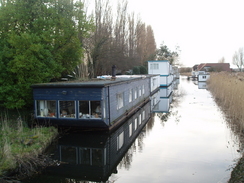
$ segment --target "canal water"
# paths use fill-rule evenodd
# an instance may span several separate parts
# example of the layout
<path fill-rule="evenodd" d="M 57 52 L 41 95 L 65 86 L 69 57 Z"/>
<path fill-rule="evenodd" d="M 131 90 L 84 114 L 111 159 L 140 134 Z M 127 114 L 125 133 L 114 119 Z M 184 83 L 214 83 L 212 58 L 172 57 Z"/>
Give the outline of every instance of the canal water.
<path fill-rule="evenodd" d="M 41 175 L 37 175 L 22 181 L 26 183 L 51 183 L 60 182 L 64 183 L 91 182 L 97 182 L 136 183 L 134 182 L 147 183 L 224 183 L 228 181 L 232 169 L 235 165 L 240 156 L 239 151 L 239 143 L 238 139 L 232 132 L 223 114 L 215 102 L 210 92 L 205 87 L 205 83 L 199 83 L 181 77 L 179 83 L 175 88 L 173 98 L 168 112 L 166 111 L 149 114 L 150 108 L 150 104 L 145 106 L 122 126 L 112 134 L 93 132 L 72 133 L 65 135 L 50 147 L 51 151 L 50 156 L 57 161 L 57 166 L 46 168 Z"/>

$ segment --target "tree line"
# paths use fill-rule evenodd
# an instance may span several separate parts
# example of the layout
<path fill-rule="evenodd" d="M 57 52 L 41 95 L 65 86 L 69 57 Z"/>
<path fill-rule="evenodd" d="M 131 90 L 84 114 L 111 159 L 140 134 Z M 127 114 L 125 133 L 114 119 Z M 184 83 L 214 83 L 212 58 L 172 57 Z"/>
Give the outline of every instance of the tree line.
<path fill-rule="evenodd" d="M 124 0 L 119 1 L 117 5 L 116 11 L 114 11 L 109 0 L 95 0 L 95 6 L 91 14 L 86 11 L 86 4 L 80 0 L 0 0 L 0 26 L 1 24 L 0 36 L 0 105 L 9 108 L 20 108 L 32 104 L 32 91 L 30 86 L 35 83 L 41 83 L 56 80 L 61 77 L 70 74 L 77 78 L 92 78 L 104 74 L 111 74 L 111 69 L 112 65 L 116 65 L 117 70 L 124 74 L 127 70 L 146 72 L 147 60 L 164 59 L 168 59 L 172 63 L 176 62 L 178 57 L 178 52 L 169 50 L 167 46 L 163 44 L 157 49 L 152 27 L 146 24 L 137 16 L 132 12 L 128 12 L 128 2 Z"/>
<path fill-rule="evenodd" d="M 146 66 L 146 61 L 155 58 L 156 44 L 152 27 L 150 25 L 146 25 L 143 21 L 132 12 L 128 12 L 128 1 L 119 1 L 115 11 L 109 1 L 110 0 L 95 0 L 95 5 L 92 17 L 94 17 L 95 31 L 91 34 L 89 38 L 84 39 L 84 44 L 86 51 L 86 60 L 78 67 L 84 69 L 78 73 L 82 73 L 86 77 L 95 77 L 102 74 L 110 74 L 112 65 L 116 65 L 117 70 L 123 73 L 129 70 L 134 66 Z"/>

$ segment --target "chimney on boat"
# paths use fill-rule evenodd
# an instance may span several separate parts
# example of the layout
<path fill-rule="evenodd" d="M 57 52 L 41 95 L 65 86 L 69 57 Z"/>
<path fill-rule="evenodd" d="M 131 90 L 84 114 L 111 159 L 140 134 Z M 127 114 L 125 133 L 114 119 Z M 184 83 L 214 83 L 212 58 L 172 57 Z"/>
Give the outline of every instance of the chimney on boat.
<path fill-rule="evenodd" d="M 112 75 L 111 80 L 116 80 L 116 66 L 114 64 L 112 67 Z"/>

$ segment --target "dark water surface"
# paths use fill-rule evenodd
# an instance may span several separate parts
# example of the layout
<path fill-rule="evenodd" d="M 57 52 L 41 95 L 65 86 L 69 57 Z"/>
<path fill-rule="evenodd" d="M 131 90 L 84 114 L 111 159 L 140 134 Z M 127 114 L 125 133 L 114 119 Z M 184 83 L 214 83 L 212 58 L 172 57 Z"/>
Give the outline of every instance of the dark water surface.
<path fill-rule="evenodd" d="M 142 182 L 149 183 L 223 183 L 228 181 L 231 171 L 240 155 L 237 151 L 239 151 L 239 143 L 236 136 L 232 133 L 226 121 L 224 116 L 208 90 L 198 88 L 204 88 L 204 84 L 199 86 L 192 81 L 182 78 L 178 87 L 174 92 L 173 100 L 169 113 L 155 113 L 149 120 L 149 113 L 150 105 L 144 107 L 124 125 L 113 134 L 99 133 L 78 133 L 69 134 L 61 138 L 58 143 L 53 146 L 52 158 L 62 162 L 59 166 L 47 168 L 42 174 L 23 181 L 24 183 L 57 182 L 105 182 L 128 183 Z"/>

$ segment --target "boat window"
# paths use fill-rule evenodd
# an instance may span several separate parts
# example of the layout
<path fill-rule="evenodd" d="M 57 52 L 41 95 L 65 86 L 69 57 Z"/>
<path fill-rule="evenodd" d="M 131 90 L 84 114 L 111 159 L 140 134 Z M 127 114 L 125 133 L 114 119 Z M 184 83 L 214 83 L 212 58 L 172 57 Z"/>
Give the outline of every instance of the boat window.
<path fill-rule="evenodd" d="M 103 101 L 103 117 L 105 120 L 106 116 L 106 103 L 107 102 Z"/>
<path fill-rule="evenodd" d="M 143 111 L 142 114 L 142 121 L 145 120 L 145 111 Z"/>
<path fill-rule="evenodd" d="M 157 88 L 156 84 L 156 80 L 158 79 L 154 78 L 153 79 L 152 84 L 154 90 L 156 86 Z"/>
<path fill-rule="evenodd" d="M 137 88 L 135 88 L 134 96 L 136 96 L 133 98 L 137 99 Z"/>
<path fill-rule="evenodd" d="M 129 91 L 129 102 L 132 102 L 132 94 L 133 90 L 131 88 Z"/>
<path fill-rule="evenodd" d="M 159 64 L 157 63 L 151 63 L 150 65 L 150 69 L 153 70 L 158 70 L 159 68 Z"/>
<path fill-rule="evenodd" d="M 134 121 L 134 125 L 135 131 L 137 128 L 137 124 L 138 126 L 137 122 L 137 118 L 136 117 Z"/>
<path fill-rule="evenodd" d="M 132 123 L 130 123 L 129 128 L 129 138 L 132 134 Z"/>
<path fill-rule="evenodd" d="M 89 148 L 80 148 L 80 164 L 86 165 L 90 165 L 91 163 L 91 149 Z"/>
<path fill-rule="evenodd" d="M 83 119 L 92 118 L 101 118 L 102 115 L 101 110 L 101 102 L 99 101 L 79 101 L 79 118 L 85 118 Z"/>
<path fill-rule="evenodd" d="M 92 149 L 92 165 L 101 166 L 103 165 L 103 160 L 102 162 L 103 158 L 103 154 L 102 149 Z"/>
<path fill-rule="evenodd" d="M 76 147 L 66 146 L 60 146 L 60 161 L 71 164 L 77 164 L 78 162 L 78 158 L 77 149 Z"/>
<path fill-rule="evenodd" d="M 86 165 L 91 165 L 102 166 L 103 164 L 103 151 L 102 149 L 86 148 L 79 148 L 79 155 L 80 159 L 79 160 L 79 164 Z"/>
<path fill-rule="evenodd" d="M 75 108 L 75 101 L 59 101 L 60 117 L 63 118 L 74 118 L 76 117 Z"/>
<path fill-rule="evenodd" d="M 36 102 L 37 107 L 36 105 L 37 112 L 36 110 L 37 114 L 36 112 L 37 117 L 57 117 L 56 114 L 56 101 L 39 100 L 38 100 Z"/>
<path fill-rule="evenodd" d="M 142 85 L 142 94 L 145 94 L 145 87 L 146 86 Z"/>
<path fill-rule="evenodd" d="M 101 118 L 101 105 L 100 101 L 90 101 L 91 107 L 91 112 L 92 118 Z"/>
<path fill-rule="evenodd" d="M 139 121 L 139 125 L 141 125 L 141 123 L 142 115 L 140 114 L 138 119 Z"/>
<path fill-rule="evenodd" d="M 151 99 L 151 104 L 154 108 L 157 103 L 157 100 L 155 96 L 154 95 Z M 169 93 L 167 91 L 164 92 Z M 168 88 L 167 89 L 168 91 Z"/>
<path fill-rule="evenodd" d="M 90 112 L 88 111 L 90 111 L 89 107 L 90 109 L 89 101 L 79 101 L 79 118 L 89 118 Z"/>
<path fill-rule="evenodd" d="M 124 98 L 123 93 L 119 93 L 118 95 L 117 93 L 117 109 L 119 109 L 123 107 L 124 105 Z"/>
<path fill-rule="evenodd" d="M 117 150 L 118 150 L 123 146 L 124 142 L 124 132 L 122 132 L 118 135 L 117 140 Z"/>
<path fill-rule="evenodd" d="M 140 86 L 139 89 L 139 98 L 142 94 L 142 91 Z"/>

